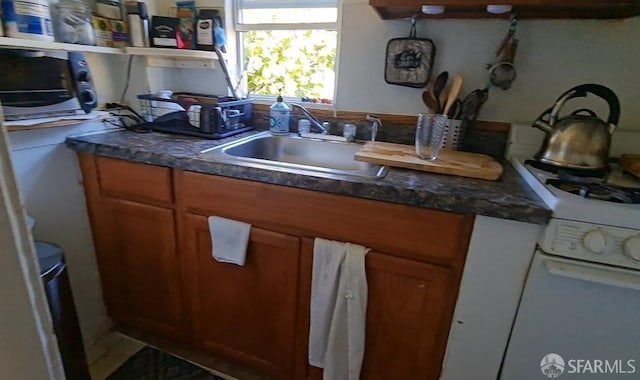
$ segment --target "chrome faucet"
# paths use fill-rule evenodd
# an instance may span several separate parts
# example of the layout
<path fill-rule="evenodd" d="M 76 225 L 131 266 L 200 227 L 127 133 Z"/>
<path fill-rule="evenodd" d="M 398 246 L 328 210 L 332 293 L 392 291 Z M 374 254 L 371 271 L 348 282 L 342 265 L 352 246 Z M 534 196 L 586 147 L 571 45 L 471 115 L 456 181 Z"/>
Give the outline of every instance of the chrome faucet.
<path fill-rule="evenodd" d="M 312 125 L 316 127 L 323 132 L 321 133 L 323 134 L 328 134 L 328 130 L 326 126 L 324 124 L 326 123 L 321 123 L 305 108 L 302 105 L 294 103 L 290 103 L 290 106 L 299 108 L 305 115 L 310 121 Z"/>
<path fill-rule="evenodd" d="M 371 141 L 375 141 L 379 127 L 383 128 L 383 125 L 379 117 L 375 116 L 376 115 L 367 114 L 366 116 L 366 120 L 372 122 L 371 131 Z"/>

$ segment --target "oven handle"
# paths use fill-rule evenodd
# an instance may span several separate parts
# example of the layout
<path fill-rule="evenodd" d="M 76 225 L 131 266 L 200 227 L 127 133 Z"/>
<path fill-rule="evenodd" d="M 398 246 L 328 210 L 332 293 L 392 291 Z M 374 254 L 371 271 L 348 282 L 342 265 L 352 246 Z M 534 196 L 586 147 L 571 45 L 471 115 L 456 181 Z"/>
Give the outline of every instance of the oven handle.
<path fill-rule="evenodd" d="M 545 258 L 545 267 L 550 274 L 561 276 L 578 280 L 582 280 L 600 284 L 640 291 L 640 272 L 618 268 L 610 267 L 588 263 L 569 261 Z"/>

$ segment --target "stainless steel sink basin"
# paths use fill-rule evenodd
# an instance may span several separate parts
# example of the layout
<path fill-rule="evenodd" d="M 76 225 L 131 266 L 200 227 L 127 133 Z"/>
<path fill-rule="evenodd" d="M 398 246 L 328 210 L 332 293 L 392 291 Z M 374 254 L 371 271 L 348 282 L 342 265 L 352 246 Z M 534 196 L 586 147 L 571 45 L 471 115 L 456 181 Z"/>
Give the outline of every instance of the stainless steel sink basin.
<path fill-rule="evenodd" d="M 243 139 L 202 151 L 200 155 L 204 158 L 247 166 L 263 168 L 280 168 L 289 171 L 334 178 L 347 175 L 364 177 L 379 178 L 384 177 L 388 171 L 388 167 L 357 161 L 354 158 L 355 153 L 361 148 L 361 144 L 318 140 L 299 137 L 293 134 L 286 136 L 274 136 L 267 132 L 263 132 Z"/>

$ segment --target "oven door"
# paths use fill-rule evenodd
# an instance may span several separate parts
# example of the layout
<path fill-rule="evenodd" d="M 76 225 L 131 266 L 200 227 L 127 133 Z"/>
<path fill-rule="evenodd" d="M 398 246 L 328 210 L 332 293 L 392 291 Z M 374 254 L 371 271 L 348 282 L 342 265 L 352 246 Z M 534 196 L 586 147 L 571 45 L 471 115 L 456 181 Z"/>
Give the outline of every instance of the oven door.
<path fill-rule="evenodd" d="M 70 68 L 66 53 L 49 53 L 25 51 L 3 50 L 0 54 L 0 83 L 0 99 L 6 119 L 11 120 L 34 117 L 44 117 L 50 114 L 63 113 L 69 113 L 79 108 L 79 104 L 76 98 L 73 75 Z"/>
<path fill-rule="evenodd" d="M 552 378 L 561 373 L 563 379 L 637 379 L 640 372 L 640 347 L 640 271 L 635 271 L 549 256 L 538 251 L 534 257 L 505 357 L 500 380 L 520 380 Z M 563 367 L 548 368 L 554 360 Z M 556 354 L 563 358 L 562 363 L 548 354 Z"/>
<path fill-rule="evenodd" d="M 24 53 L 11 51 L 0 54 L 0 73 L 4 73 L 0 78 L 0 98 L 4 106 L 23 107 L 40 107 L 60 103 L 74 97 L 74 83 L 68 60 L 56 57 L 49 54 L 28 52 Z"/>

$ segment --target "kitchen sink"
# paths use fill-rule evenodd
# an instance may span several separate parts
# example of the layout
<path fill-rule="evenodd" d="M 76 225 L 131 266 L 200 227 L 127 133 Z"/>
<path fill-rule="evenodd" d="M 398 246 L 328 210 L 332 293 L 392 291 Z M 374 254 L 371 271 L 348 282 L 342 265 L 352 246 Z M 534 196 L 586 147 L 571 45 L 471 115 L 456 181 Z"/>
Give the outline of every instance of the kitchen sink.
<path fill-rule="evenodd" d="M 374 178 L 382 178 L 388 173 L 388 167 L 354 160 L 355 153 L 363 146 L 359 143 L 354 143 L 327 141 L 305 138 L 292 134 L 285 136 L 275 136 L 266 131 L 233 142 L 205 150 L 200 153 L 202 158 L 231 163 L 249 167 L 285 169 L 292 172 L 297 172 L 325 177 L 334 178 L 345 176 L 354 176 Z"/>

